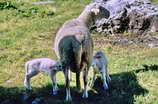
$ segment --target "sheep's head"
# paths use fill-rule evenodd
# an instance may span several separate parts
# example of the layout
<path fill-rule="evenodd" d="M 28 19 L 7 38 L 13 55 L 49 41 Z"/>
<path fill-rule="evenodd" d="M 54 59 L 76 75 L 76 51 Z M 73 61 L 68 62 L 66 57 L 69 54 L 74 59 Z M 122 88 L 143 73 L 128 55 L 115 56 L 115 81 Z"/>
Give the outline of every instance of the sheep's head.
<path fill-rule="evenodd" d="M 100 9 L 96 8 L 92 8 L 91 11 L 93 13 L 96 15 L 98 15 L 100 11 Z"/>
<path fill-rule="evenodd" d="M 52 70 L 57 71 L 61 71 L 62 69 L 62 64 L 60 62 L 56 62 L 51 68 Z"/>
<path fill-rule="evenodd" d="M 89 3 L 91 4 L 87 5 L 85 9 L 84 8 L 84 12 L 78 17 L 85 18 L 86 18 L 85 21 L 87 22 L 88 26 L 90 26 L 94 25 L 97 20 L 104 18 L 109 18 L 110 14 L 110 12 L 108 10 L 101 6 L 101 4 L 97 3 Z"/>
<path fill-rule="evenodd" d="M 99 58 L 104 56 L 104 53 L 102 51 L 98 51 L 95 55 L 96 58 Z"/>
<path fill-rule="evenodd" d="M 90 11 L 95 18 L 96 16 L 96 19 L 103 18 L 108 18 L 110 16 L 110 12 L 99 4 L 100 3 L 91 3 L 89 6 L 88 4 Z"/>

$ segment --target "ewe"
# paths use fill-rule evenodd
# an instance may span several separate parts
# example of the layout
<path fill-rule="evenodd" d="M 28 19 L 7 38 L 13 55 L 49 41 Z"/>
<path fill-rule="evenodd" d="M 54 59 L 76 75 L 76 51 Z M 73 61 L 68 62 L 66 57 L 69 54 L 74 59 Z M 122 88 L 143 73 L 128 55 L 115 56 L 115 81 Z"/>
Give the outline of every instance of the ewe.
<path fill-rule="evenodd" d="M 90 28 L 94 23 L 98 16 L 103 15 L 102 11 L 101 13 L 103 7 L 102 7 L 95 3 L 92 3 L 86 6 L 86 7 L 80 15 L 76 18 L 68 21 L 64 23 L 57 33 L 55 40 L 54 47 L 55 52 L 57 56 L 60 60 L 61 61 L 64 72 L 66 85 L 66 101 L 71 101 L 70 86 L 70 70 L 76 73 L 76 82 L 77 88 L 80 88 L 80 72 L 83 71 L 84 89 L 83 98 L 88 98 L 87 86 L 88 76 L 88 71 L 91 65 L 93 53 L 93 42 L 90 33 Z M 104 17 L 109 17 L 109 12 L 106 10 L 104 10 Z"/>
<path fill-rule="evenodd" d="M 50 75 L 52 82 L 53 91 L 53 95 L 57 94 L 57 89 L 58 91 L 56 80 L 56 74 L 57 72 L 62 70 L 62 67 L 60 63 L 48 58 L 37 58 L 39 59 L 34 59 L 26 62 L 25 65 L 25 69 L 26 73 L 25 74 L 24 85 L 27 89 L 31 90 L 31 86 L 30 81 L 31 78 L 36 75 L 40 72 L 44 72 Z"/>

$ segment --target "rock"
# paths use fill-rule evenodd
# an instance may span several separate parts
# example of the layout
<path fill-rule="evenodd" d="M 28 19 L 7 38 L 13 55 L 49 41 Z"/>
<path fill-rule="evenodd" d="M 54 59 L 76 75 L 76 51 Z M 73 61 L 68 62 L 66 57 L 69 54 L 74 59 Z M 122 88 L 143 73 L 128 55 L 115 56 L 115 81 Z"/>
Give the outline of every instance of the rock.
<path fill-rule="evenodd" d="M 99 4 L 110 12 L 110 16 L 108 19 L 102 18 L 97 20 L 96 23 L 97 31 L 103 33 L 110 34 L 114 34 L 126 32 L 134 33 L 139 34 L 147 34 L 151 32 L 158 32 L 158 6 L 151 4 L 151 2 L 147 0 L 108 0 L 93 0 L 93 2 L 95 2 L 99 3 Z"/>
<path fill-rule="evenodd" d="M 158 46 L 158 43 L 151 42 L 153 43 L 149 43 L 148 46 L 151 48 Z"/>

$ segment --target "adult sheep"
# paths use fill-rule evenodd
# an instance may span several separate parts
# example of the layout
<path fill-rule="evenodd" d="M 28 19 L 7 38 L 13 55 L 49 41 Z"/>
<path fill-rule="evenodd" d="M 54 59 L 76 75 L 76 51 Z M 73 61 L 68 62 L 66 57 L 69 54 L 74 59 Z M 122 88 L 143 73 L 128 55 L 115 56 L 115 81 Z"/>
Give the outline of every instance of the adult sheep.
<path fill-rule="evenodd" d="M 105 18 L 109 17 L 109 13 L 107 10 L 103 10 L 103 9 L 104 8 L 99 5 L 95 3 L 92 3 L 86 6 L 86 7 L 80 15 L 76 18 L 68 21 L 64 23 L 62 27 L 59 30 L 56 35 L 54 46 L 54 49 L 57 56 L 60 60 L 62 64 L 64 71 L 65 78 L 66 84 L 66 101 L 71 101 L 70 86 L 70 70 L 75 73 L 76 73 L 76 82 L 77 88 L 80 88 L 80 72 L 83 71 L 84 89 L 83 96 L 81 97 L 86 98 L 88 98 L 87 86 L 88 76 L 88 71 L 91 65 L 93 53 L 93 42 L 90 33 L 90 28 L 95 22 L 95 21 L 99 15 L 99 18 L 102 14 Z M 103 11 L 105 12 L 103 14 L 102 10 Z"/>

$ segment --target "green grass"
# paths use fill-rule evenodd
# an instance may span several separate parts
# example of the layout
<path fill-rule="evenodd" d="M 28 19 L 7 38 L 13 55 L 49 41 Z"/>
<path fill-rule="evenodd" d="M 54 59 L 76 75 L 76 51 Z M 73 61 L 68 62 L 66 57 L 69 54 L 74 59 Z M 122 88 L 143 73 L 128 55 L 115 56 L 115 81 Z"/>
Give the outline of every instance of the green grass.
<path fill-rule="evenodd" d="M 157 4 L 158 4 L 158 1 L 156 0 L 150 0 L 152 3 Z"/>
<path fill-rule="evenodd" d="M 0 102 L 4 100 L 9 98 L 14 99 L 19 103 L 21 103 L 21 95 L 25 93 L 25 89 L 23 85 L 24 73 L 24 63 L 29 60 L 34 58 L 41 57 L 49 57 L 57 60 L 54 51 L 52 51 L 55 34 L 58 29 L 65 21 L 73 18 L 79 15 L 85 6 L 91 0 L 54 0 L 57 1 L 53 4 L 41 5 L 33 5 L 30 3 L 38 0 L 15 0 L 10 4 L 13 6 L 3 6 L 3 9 L 0 9 L 0 70 Z M 158 83 L 158 63 L 158 48 L 151 48 L 151 49 L 135 45 L 132 45 L 125 48 L 120 46 L 114 46 L 110 44 L 103 43 L 103 45 L 99 43 L 95 40 L 96 38 L 103 39 L 107 37 L 99 36 L 96 34 L 94 37 L 93 35 L 95 47 L 94 51 L 103 50 L 106 54 L 109 60 L 109 72 L 112 78 L 111 88 L 110 92 L 110 96 L 105 96 L 101 87 L 101 82 L 99 77 L 93 89 L 90 89 L 89 94 L 89 99 L 85 100 L 81 99 L 82 92 L 78 92 L 75 86 L 75 82 L 74 78 L 71 84 L 72 88 L 71 90 L 74 104 L 101 104 L 105 103 L 110 104 L 157 104 L 158 102 L 157 98 L 158 98 Z M 59 95 L 51 97 L 50 93 L 51 87 L 51 82 L 48 75 L 40 74 L 32 79 L 33 92 L 28 94 L 34 98 L 41 96 L 50 104 L 60 104 L 64 103 L 65 96 L 65 92 L 64 77 L 62 73 L 57 73 L 57 80 L 60 88 Z M 11 7 L 16 7 L 16 9 Z M 75 76 L 73 73 L 73 78 Z M 155 0 L 155 4 L 157 1 Z"/>

